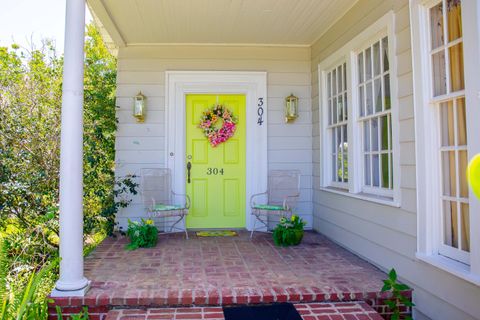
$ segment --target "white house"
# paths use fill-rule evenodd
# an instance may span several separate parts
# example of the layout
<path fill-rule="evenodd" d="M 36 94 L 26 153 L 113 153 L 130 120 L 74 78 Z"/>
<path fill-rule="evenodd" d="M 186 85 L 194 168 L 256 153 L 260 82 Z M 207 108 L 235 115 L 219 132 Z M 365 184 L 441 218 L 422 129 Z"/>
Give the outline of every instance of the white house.
<path fill-rule="evenodd" d="M 166 167 L 172 169 L 175 191 L 197 193 L 197 198 L 222 197 L 234 204 L 239 215 L 234 222 L 213 217 L 186 222 L 192 228 L 252 228 L 252 221 L 247 203 L 253 193 L 264 191 L 269 169 L 293 169 L 301 171 L 300 202 L 297 211 L 308 223 L 307 227 L 325 235 L 342 246 L 385 270 L 395 267 L 401 278 L 414 289 L 415 319 L 480 319 L 480 202 L 468 188 L 465 174 L 467 163 L 480 149 L 480 2 L 475 0 L 297 0 L 203 0 L 199 1 L 147 0 L 86 0 L 105 39 L 118 57 L 117 100 L 119 121 L 116 144 L 116 172 L 118 176 L 137 173 L 143 168 Z M 61 277 L 56 288 L 80 295 L 86 285 L 81 254 L 81 124 L 84 0 L 68 0 L 67 5 L 64 94 L 62 119 L 61 242 Z M 192 135 L 192 117 L 214 105 L 231 101 L 239 119 L 245 119 L 233 149 L 225 150 L 224 163 L 206 155 L 200 162 L 218 170 L 229 161 L 241 161 L 233 170 L 240 178 L 220 191 L 201 184 L 187 189 L 186 167 L 191 152 L 205 155 L 209 144 Z M 117 216 L 119 223 L 125 227 L 127 218 L 137 218 L 146 215 L 139 196 Z M 133 98 L 140 90 L 147 99 L 146 121 L 139 124 L 132 115 Z M 293 122 L 285 123 L 285 98 L 291 94 L 299 97 L 299 117 Z"/>

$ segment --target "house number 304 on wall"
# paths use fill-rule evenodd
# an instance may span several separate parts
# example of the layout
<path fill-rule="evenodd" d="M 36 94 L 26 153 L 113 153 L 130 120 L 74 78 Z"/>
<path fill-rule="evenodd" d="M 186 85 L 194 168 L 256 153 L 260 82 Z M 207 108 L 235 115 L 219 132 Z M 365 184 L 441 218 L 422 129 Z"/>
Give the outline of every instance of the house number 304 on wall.
<path fill-rule="evenodd" d="M 259 97 L 261 98 L 258 98 L 258 102 L 257 106 L 258 106 L 257 112 L 258 118 L 257 123 L 260 127 L 262 125 L 264 121 L 263 118 L 264 110 L 263 106 L 264 104 L 263 97 Z"/>

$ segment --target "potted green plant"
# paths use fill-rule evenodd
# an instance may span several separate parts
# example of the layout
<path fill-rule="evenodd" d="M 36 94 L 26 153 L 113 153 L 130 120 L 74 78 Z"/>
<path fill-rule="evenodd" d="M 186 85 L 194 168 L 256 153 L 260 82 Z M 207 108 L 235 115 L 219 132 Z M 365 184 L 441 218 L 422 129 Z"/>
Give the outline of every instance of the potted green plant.
<path fill-rule="evenodd" d="M 277 225 L 273 231 L 273 237 L 274 243 L 278 246 L 285 246 L 296 245 L 300 244 L 303 238 L 304 232 L 304 227 L 306 223 L 303 219 L 296 215 L 292 215 L 290 219 L 282 217 Z"/>
<path fill-rule="evenodd" d="M 154 224 L 154 221 L 150 219 L 141 219 L 141 222 L 128 220 L 128 226 L 127 235 L 130 239 L 130 243 L 125 247 L 129 250 L 134 250 L 138 248 L 148 248 L 156 246 L 158 238 L 158 231 Z"/>

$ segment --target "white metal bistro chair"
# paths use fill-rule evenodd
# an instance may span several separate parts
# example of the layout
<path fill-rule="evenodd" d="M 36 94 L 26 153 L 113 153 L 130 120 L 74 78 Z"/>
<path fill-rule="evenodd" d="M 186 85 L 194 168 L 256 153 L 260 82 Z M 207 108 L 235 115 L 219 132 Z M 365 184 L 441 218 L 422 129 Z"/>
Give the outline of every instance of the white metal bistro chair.
<path fill-rule="evenodd" d="M 270 217 L 274 217 L 279 220 L 282 217 L 290 218 L 297 204 L 300 192 L 300 172 L 297 170 L 275 170 L 269 172 L 267 191 L 262 193 L 252 195 L 250 202 L 252 215 L 255 217 L 253 226 L 250 237 L 253 236 L 254 231 L 265 228 L 266 228 L 268 232 Z M 256 227 L 257 220 L 262 224 L 259 228 Z M 263 199 L 267 198 L 266 203 L 261 201 L 263 196 Z"/>
<path fill-rule="evenodd" d="M 144 205 L 147 209 L 147 213 L 150 218 L 163 218 L 164 227 L 166 227 L 168 223 L 172 223 L 170 226 L 170 233 L 174 230 L 184 231 L 187 239 L 188 239 L 188 234 L 185 222 L 185 217 L 187 216 L 190 205 L 190 198 L 186 195 L 178 194 L 172 191 L 172 182 L 170 169 L 162 168 L 152 168 L 150 169 L 141 169 L 141 186 L 142 198 Z M 178 226 L 176 225 L 183 220 L 184 222 L 184 228 Z M 183 198 L 180 204 L 174 202 L 179 198 Z"/>

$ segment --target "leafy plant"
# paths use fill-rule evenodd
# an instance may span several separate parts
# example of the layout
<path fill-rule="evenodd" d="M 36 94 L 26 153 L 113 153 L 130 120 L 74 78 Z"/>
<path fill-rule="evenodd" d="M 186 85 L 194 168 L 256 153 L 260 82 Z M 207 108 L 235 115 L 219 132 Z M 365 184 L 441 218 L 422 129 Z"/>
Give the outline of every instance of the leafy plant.
<path fill-rule="evenodd" d="M 127 234 L 130 239 L 130 244 L 128 244 L 126 248 L 129 250 L 134 250 L 140 248 L 148 248 L 153 247 L 157 244 L 158 236 L 158 231 L 154 224 L 153 220 L 150 219 L 146 220 L 142 218 L 141 222 L 128 220 L 128 227 Z"/>
<path fill-rule="evenodd" d="M 296 215 L 292 215 L 290 219 L 287 219 L 283 216 L 273 231 L 273 237 L 274 243 L 278 246 L 283 246 L 298 245 L 301 241 L 303 237 L 303 229 L 306 223 L 303 219 Z"/>
<path fill-rule="evenodd" d="M 47 319 L 48 315 L 48 308 L 46 299 L 39 294 L 40 289 L 45 278 L 58 264 L 58 258 L 42 268 L 37 272 L 32 272 L 26 283 L 8 285 L 6 280 L 8 273 L 8 259 L 6 250 L 2 240 L 0 240 L 0 319 L 5 320 L 15 319 L 19 320 L 23 319 L 26 320 Z"/>
<path fill-rule="evenodd" d="M 388 279 L 384 280 L 384 284 L 380 292 L 391 292 L 391 298 L 385 301 L 387 305 L 393 312 L 391 320 L 397 320 L 401 319 L 401 313 L 400 308 L 402 305 L 408 307 L 413 307 L 414 305 L 410 300 L 401 293 L 411 288 L 408 285 L 397 282 L 397 276 L 396 272 L 393 267 L 388 274 Z M 406 315 L 403 319 L 408 320 L 413 320 L 410 316 Z"/>
<path fill-rule="evenodd" d="M 70 320 L 89 320 L 88 310 L 87 306 L 86 308 L 85 306 L 81 312 L 77 314 L 73 314 L 68 316 Z M 63 320 L 63 318 L 62 309 L 58 306 L 56 306 L 57 318 L 59 320 Z"/>

